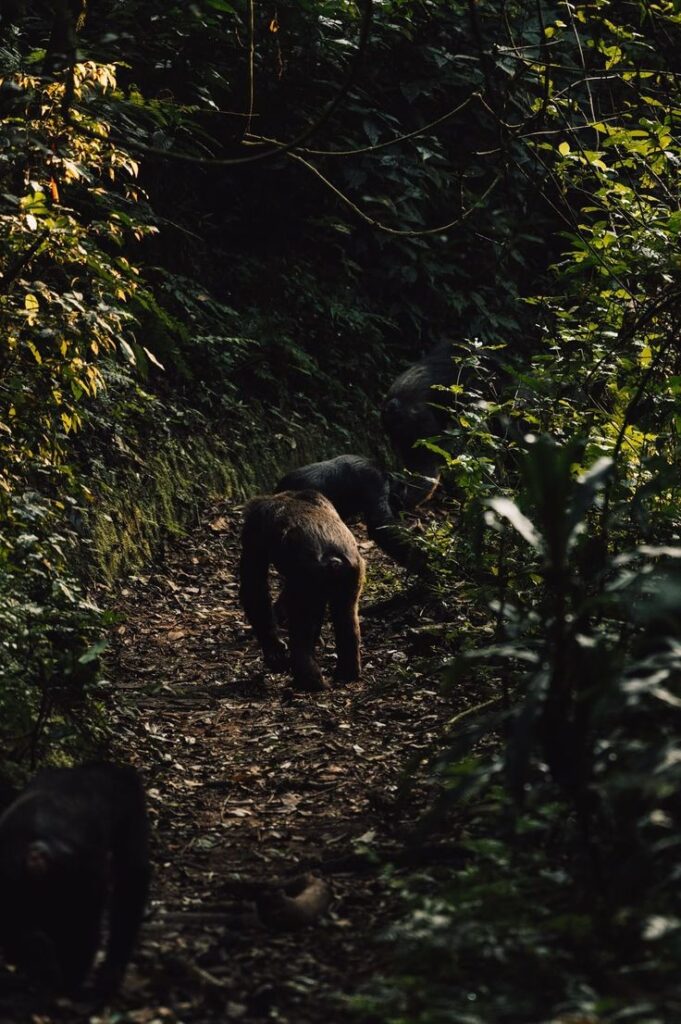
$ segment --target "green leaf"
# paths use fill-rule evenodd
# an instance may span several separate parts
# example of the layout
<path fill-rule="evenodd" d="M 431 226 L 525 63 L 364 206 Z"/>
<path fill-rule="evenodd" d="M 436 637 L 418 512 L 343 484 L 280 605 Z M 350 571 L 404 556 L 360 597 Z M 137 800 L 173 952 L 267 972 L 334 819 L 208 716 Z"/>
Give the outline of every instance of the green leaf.
<path fill-rule="evenodd" d="M 136 365 L 137 360 L 136 359 L 135 353 L 131 345 L 123 339 L 119 339 L 119 344 L 122 352 L 128 362 L 132 365 Z"/>
<path fill-rule="evenodd" d="M 166 370 L 164 366 L 150 350 L 145 346 L 143 346 L 143 350 L 150 362 L 162 370 Z"/>
<path fill-rule="evenodd" d="M 108 641 L 105 639 L 100 639 L 93 644 L 78 658 L 78 662 L 83 665 L 88 664 L 98 659 L 101 655 L 108 647 Z"/>
<path fill-rule="evenodd" d="M 574 537 L 576 529 L 583 520 L 586 513 L 592 506 L 599 492 L 604 488 L 614 471 L 614 460 L 609 457 L 602 457 L 596 461 L 592 467 L 578 479 L 566 520 L 569 541 Z"/>
<path fill-rule="evenodd" d="M 542 547 L 542 538 L 532 522 L 525 516 L 514 502 L 504 497 L 496 497 L 487 500 L 486 504 L 493 509 L 496 514 L 508 520 L 521 536 L 537 550 Z"/>

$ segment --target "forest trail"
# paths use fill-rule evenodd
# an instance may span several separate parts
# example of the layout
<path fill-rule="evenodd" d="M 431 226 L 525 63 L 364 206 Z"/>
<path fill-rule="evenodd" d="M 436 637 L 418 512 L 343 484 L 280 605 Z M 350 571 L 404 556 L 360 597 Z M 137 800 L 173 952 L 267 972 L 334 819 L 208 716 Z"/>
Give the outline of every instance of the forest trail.
<path fill-rule="evenodd" d="M 125 1015 L 98 1018 L 139 1024 L 218 1021 L 341 1022 L 352 1016 L 337 994 L 353 995 L 377 970 L 389 964 L 389 949 L 378 941 L 387 924 L 405 910 L 398 888 L 377 870 L 359 870 L 338 860 L 360 850 L 372 850 L 382 859 L 403 848 L 405 835 L 424 807 L 424 783 L 416 783 L 406 798 L 396 799 L 407 763 L 418 780 L 418 764 L 445 721 L 462 708 L 462 695 L 444 698 L 435 679 L 418 670 L 428 619 L 420 606 L 402 599 L 389 615 L 363 615 L 363 681 L 319 695 L 292 696 L 285 676 L 264 675 L 260 653 L 239 607 L 236 568 L 241 510 L 213 505 L 194 534 L 176 543 L 162 565 L 128 582 L 120 594 L 110 704 L 116 723 L 116 755 L 140 767 L 147 786 L 154 838 L 154 876 L 147 922 L 116 1011 Z M 321 861 L 315 872 L 329 881 L 334 897 L 329 911 L 312 926 L 297 932 L 276 932 L 258 922 L 246 883 L 291 877 Z M 369 541 L 360 540 L 370 570 L 363 605 L 405 590 L 405 577 Z M 330 671 L 333 646 L 325 626 L 325 672 Z"/>

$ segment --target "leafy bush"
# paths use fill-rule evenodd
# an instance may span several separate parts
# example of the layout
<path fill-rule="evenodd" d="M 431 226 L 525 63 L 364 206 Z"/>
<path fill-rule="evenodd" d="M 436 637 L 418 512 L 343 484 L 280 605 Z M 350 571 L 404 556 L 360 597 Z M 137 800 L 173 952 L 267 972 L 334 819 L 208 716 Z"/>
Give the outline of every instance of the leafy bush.
<path fill-rule="evenodd" d="M 495 644 L 476 647 L 473 632 L 462 640 L 467 647 L 447 671 L 450 685 L 471 684 L 473 675 L 505 687 L 500 699 L 485 702 L 456 724 L 435 769 L 441 792 L 422 826 L 456 832 L 459 844 L 470 852 L 469 866 L 446 877 L 435 867 L 407 883 L 408 916 L 385 937 L 395 946 L 401 973 L 357 998 L 360 1015 L 395 1021 L 453 1022 L 669 1020 L 679 1011 L 675 966 L 681 936 L 678 897 L 679 757 L 681 598 L 677 546 L 645 544 L 621 554 L 610 554 L 602 529 L 605 509 L 617 522 L 621 507 L 606 496 L 613 486 L 613 462 L 603 459 L 574 479 L 586 445 L 540 439 L 531 444 L 521 466 L 525 483 L 520 506 L 506 496 L 489 499 L 488 524 L 506 537 L 504 564 L 495 566 L 500 586 L 493 608 L 498 626 Z M 497 559 L 500 548 L 489 546 L 487 560 Z M 506 738 L 502 744 L 489 743 L 494 734 Z"/>

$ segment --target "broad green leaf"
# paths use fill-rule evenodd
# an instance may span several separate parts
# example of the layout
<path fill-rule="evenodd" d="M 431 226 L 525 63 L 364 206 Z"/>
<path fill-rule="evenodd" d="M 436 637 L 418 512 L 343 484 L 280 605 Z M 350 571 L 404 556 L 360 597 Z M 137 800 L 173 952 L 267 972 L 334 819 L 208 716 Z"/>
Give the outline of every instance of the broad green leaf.
<path fill-rule="evenodd" d="M 486 504 L 493 509 L 496 514 L 508 520 L 521 536 L 536 549 L 540 549 L 542 545 L 542 538 L 529 518 L 525 516 L 514 502 L 504 497 L 496 497 L 487 500 Z"/>
<path fill-rule="evenodd" d="M 161 362 L 157 358 L 147 347 L 143 346 L 143 350 L 150 361 L 156 366 L 162 370 L 165 370 L 165 368 Z"/>
<path fill-rule="evenodd" d="M 134 350 L 128 342 L 123 339 L 119 339 L 119 345 L 127 361 L 132 365 L 136 365 L 136 358 Z"/>

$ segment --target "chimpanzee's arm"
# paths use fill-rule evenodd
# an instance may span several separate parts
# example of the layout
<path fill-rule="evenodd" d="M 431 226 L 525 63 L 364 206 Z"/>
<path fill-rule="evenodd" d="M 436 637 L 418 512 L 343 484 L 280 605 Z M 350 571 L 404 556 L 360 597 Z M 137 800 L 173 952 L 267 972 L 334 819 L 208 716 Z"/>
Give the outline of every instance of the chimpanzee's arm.
<path fill-rule="evenodd" d="M 408 535 L 407 529 L 399 523 L 393 512 L 390 501 L 390 486 L 387 476 L 380 491 L 376 490 L 369 495 L 364 514 L 369 537 L 392 559 L 412 572 L 417 572 L 424 568 L 426 561 L 424 553 Z"/>
<path fill-rule="evenodd" d="M 148 825 L 143 788 L 138 776 L 132 769 L 118 769 L 117 787 L 110 797 L 112 802 L 111 867 L 111 881 L 109 931 L 106 957 L 98 978 L 98 989 L 110 992 L 118 986 L 132 953 L 142 920 L 148 891 L 150 875 L 148 840 Z"/>

